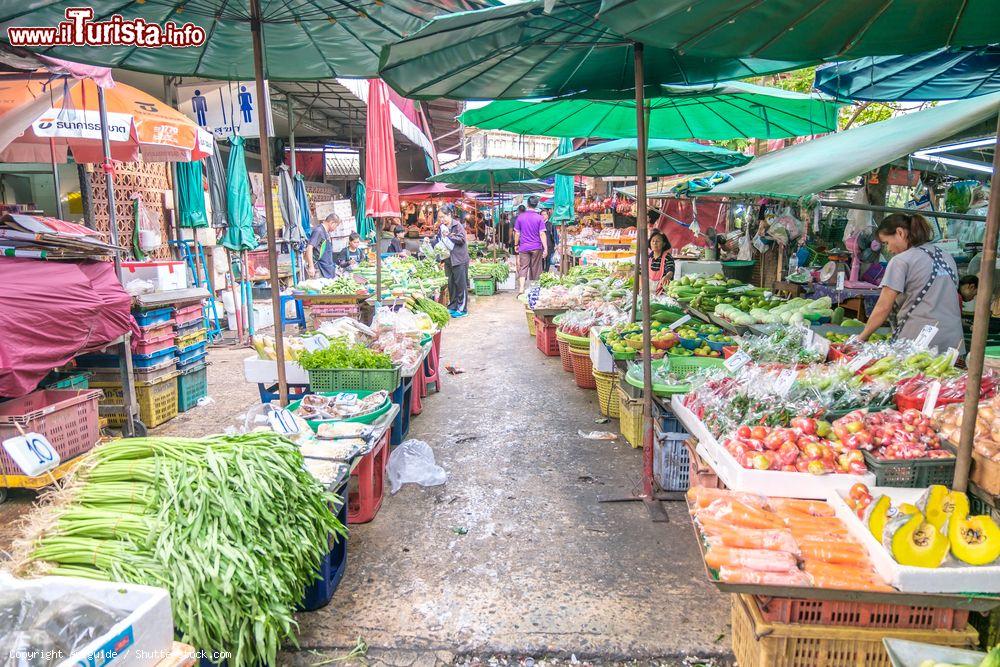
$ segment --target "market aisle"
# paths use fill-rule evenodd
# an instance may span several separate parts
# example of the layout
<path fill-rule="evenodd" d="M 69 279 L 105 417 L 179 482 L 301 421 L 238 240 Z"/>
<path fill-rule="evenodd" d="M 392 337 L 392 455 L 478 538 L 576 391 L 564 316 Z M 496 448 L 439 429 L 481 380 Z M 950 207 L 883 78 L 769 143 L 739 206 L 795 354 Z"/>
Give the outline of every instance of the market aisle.
<path fill-rule="evenodd" d="M 289 663 L 305 665 L 344 654 L 361 636 L 371 647 L 369 657 L 379 663 L 432 664 L 461 655 L 569 655 L 600 660 L 662 658 L 727 654 L 729 601 L 704 582 L 705 577 L 686 513 L 679 505 L 668 506 L 671 524 L 651 524 L 641 503 L 597 505 L 597 495 L 630 492 L 638 483 L 640 454 L 626 445 L 581 439 L 578 430 L 616 430 L 616 424 L 597 425 L 596 392 L 577 389 L 556 358 L 544 358 L 527 334 L 523 306 L 508 293 L 475 299 L 470 317 L 452 322 L 443 336 L 443 363 L 465 369 L 461 376 L 446 376 L 442 393 L 424 400 L 424 411 L 413 423 L 409 436 L 427 441 L 450 476 L 446 486 L 432 489 L 409 487 L 387 499 L 373 523 L 351 527 L 347 572 L 329 607 L 300 617 L 302 652 L 285 655 Z"/>

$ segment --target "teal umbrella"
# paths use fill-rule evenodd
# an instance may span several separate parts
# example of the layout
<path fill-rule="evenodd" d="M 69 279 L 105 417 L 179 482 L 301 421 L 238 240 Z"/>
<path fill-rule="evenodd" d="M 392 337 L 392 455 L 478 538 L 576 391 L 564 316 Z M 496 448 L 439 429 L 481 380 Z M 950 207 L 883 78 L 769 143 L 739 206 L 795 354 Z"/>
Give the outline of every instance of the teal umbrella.
<path fill-rule="evenodd" d="M 547 12 L 545 0 L 534 0 L 476 11 L 464 12 L 438 17 L 410 36 L 383 49 L 379 76 L 405 97 L 419 99 L 447 98 L 490 100 L 553 97 L 582 92 L 627 91 L 635 86 L 634 45 L 597 18 L 601 0 L 558 0 Z M 770 61 L 742 57 L 719 59 L 687 56 L 671 49 L 649 49 L 642 70 L 646 81 L 653 83 L 691 84 L 733 80 L 802 67 L 802 62 Z"/>
<path fill-rule="evenodd" d="M 176 171 L 179 212 L 179 223 L 181 227 L 193 228 L 208 227 L 208 220 L 205 205 L 205 195 L 202 183 L 203 174 L 202 163 L 198 161 L 176 163 Z"/>
<path fill-rule="evenodd" d="M 462 164 L 456 167 L 429 177 L 427 181 L 460 185 L 463 190 L 475 189 L 475 186 L 493 186 L 498 184 L 531 179 L 533 175 L 530 167 L 522 161 L 502 158 L 485 158 Z"/>
<path fill-rule="evenodd" d="M 647 174 L 653 176 L 663 176 L 725 170 L 747 164 L 752 158 L 741 153 L 718 147 L 666 139 L 653 139 L 648 142 L 647 165 Z M 620 139 L 588 147 L 562 155 L 557 155 L 534 167 L 536 175 L 544 177 L 556 174 L 567 174 L 603 177 L 634 176 L 638 173 L 637 144 L 636 139 Z"/>
<path fill-rule="evenodd" d="M 158 0 L 126 2 L 119 0 L 89 0 L 85 4 L 94 9 L 94 22 L 109 20 L 114 14 L 155 24 L 190 22 L 204 31 L 204 44 L 179 48 L 137 48 L 133 45 L 111 46 L 65 46 L 36 49 L 48 55 L 83 62 L 171 76 L 198 77 L 232 80 L 252 80 L 256 76 L 254 61 L 247 52 L 254 14 L 260 16 L 265 51 L 262 64 L 266 79 L 296 81 L 343 77 L 370 77 L 376 74 L 381 46 L 415 31 L 437 14 L 494 6 L 497 0 L 341 0 L 326 2 L 263 0 L 261 9 L 255 8 L 255 0 Z M 82 5 L 78 0 L 42 0 L 30 3 L 4 3 L 0 13 L 0 34 L 7 36 L 7 28 L 19 26 L 55 26 L 66 19 L 65 9 Z"/>
<path fill-rule="evenodd" d="M 533 179 L 505 182 L 495 185 L 495 191 L 498 194 L 529 194 L 543 192 L 551 188 L 553 186 L 541 180 Z M 482 185 L 464 184 L 459 184 L 458 187 L 462 190 L 472 192 L 483 192 Z"/>
<path fill-rule="evenodd" d="M 648 130 L 650 138 L 725 140 L 739 138 L 782 138 L 836 132 L 839 104 L 832 99 L 739 82 L 727 82 L 713 85 L 691 86 L 662 86 L 645 102 L 648 113 Z M 631 138 L 636 136 L 635 99 L 584 99 L 593 93 L 582 93 L 574 96 L 541 101 L 501 100 L 465 112 L 458 117 L 464 125 L 487 129 L 499 129 L 523 134 L 565 137 Z M 626 95 L 635 95 L 630 89 Z"/>
<path fill-rule="evenodd" d="M 819 60 L 868 56 L 920 53 L 943 47 L 980 46 L 995 43 L 1000 35 L 1000 13 L 995 0 L 851 0 L 796 2 L 772 0 L 603 0 L 599 14 L 602 22 L 625 37 L 650 47 L 673 49 L 692 57 L 720 58 L 749 57 L 801 60 Z"/>
<path fill-rule="evenodd" d="M 548 203 L 553 211 L 550 219 L 554 222 L 565 223 L 575 219 L 574 210 L 575 190 L 573 177 L 569 175 L 556 174 L 554 185 L 554 199 Z M 563 156 L 573 151 L 572 139 L 565 138 L 560 141 L 557 154 Z"/>
<path fill-rule="evenodd" d="M 228 226 L 221 240 L 222 245 L 232 251 L 254 250 L 257 246 L 257 240 L 253 230 L 253 212 L 248 173 L 245 161 L 244 138 L 235 136 L 230 139 L 232 145 L 228 158 L 226 195 L 228 218 Z"/>

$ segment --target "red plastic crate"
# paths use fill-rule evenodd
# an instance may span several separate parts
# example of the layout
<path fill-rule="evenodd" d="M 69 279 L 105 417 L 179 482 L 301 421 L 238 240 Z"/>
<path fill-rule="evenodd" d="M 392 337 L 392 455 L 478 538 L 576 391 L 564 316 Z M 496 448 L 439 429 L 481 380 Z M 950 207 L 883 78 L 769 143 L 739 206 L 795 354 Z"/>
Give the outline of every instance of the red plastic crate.
<path fill-rule="evenodd" d="M 542 318 L 535 316 L 536 334 L 536 346 L 541 352 L 547 356 L 559 356 L 558 340 L 556 336 L 557 328 L 556 324 L 546 324 Z"/>
<path fill-rule="evenodd" d="M 155 325 L 145 328 L 140 327 L 140 334 L 135 339 L 142 343 L 158 339 L 166 335 L 173 335 L 174 332 L 175 320 L 172 318 L 166 322 Z"/>
<path fill-rule="evenodd" d="M 173 346 L 175 342 L 176 338 L 172 330 L 169 334 L 153 339 L 144 339 L 136 344 L 132 354 L 146 355 L 161 351 Z"/>
<path fill-rule="evenodd" d="M 86 390 L 48 390 L 38 391 L 0 404 L 0 441 L 21 435 L 22 431 L 38 433 L 45 436 L 64 462 L 88 451 L 96 445 L 99 435 L 98 401 L 102 394 L 101 390 L 90 389 Z M 0 474 L 21 475 L 22 471 L 4 449 L 0 448 Z"/>
<path fill-rule="evenodd" d="M 755 596 L 760 611 L 766 621 L 771 623 L 847 626 L 866 628 L 950 630 L 964 631 L 968 625 L 969 611 L 955 609 L 873 603 Z"/>
<path fill-rule="evenodd" d="M 386 430 L 383 437 L 368 454 L 364 455 L 351 473 L 351 482 L 348 494 L 348 524 L 369 523 L 376 515 L 383 501 L 385 472 L 389 452 L 390 430 Z"/>

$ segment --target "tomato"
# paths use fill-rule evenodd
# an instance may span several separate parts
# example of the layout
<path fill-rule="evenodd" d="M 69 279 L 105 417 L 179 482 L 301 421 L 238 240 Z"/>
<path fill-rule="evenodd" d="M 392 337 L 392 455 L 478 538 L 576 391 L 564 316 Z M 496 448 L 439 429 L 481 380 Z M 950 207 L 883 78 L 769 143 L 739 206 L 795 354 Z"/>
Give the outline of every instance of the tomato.
<path fill-rule="evenodd" d="M 768 433 L 768 429 L 762 426 L 756 426 L 751 429 L 751 438 L 758 440 L 763 440 L 767 437 Z"/>
<path fill-rule="evenodd" d="M 776 430 L 770 433 L 764 438 L 763 443 L 765 448 L 772 451 L 778 450 L 786 441 L 784 435 Z"/>
<path fill-rule="evenodd" d="M 810 418 L 793 418 L 790 423 L 792 428 L 798 429 L 802 433 L 808 435 L 812 435 L 816 433 L 816 421 Z"/>
<path fill-rule="evenodd" d="M 856 501 L 865 496 L 870 496 L 871 494 L 869 488 L 864 483 L 858 482 L 852 486 L 849 492 L 849 497 Z"/>
<path fill-rule="evenodd" d="M 741 425 L 737 430 L 737 436 L 742 439 L 748 439 L 752 437 L 752 429 L 747 425 Z"/>

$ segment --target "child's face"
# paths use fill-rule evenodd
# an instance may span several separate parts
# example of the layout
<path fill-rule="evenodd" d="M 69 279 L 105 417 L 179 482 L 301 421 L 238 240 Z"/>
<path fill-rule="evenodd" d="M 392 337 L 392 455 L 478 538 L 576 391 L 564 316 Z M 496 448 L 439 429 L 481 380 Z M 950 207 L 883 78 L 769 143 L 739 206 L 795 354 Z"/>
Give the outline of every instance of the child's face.
<path fill-rule="evenodd" d="M 959 291 L 961 296 L 964 301 L 969 301 L 973 300 L 976 296 L 978 289 L 976 285 L 969 284 L 965 284 L 960 287 Z"/>

